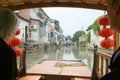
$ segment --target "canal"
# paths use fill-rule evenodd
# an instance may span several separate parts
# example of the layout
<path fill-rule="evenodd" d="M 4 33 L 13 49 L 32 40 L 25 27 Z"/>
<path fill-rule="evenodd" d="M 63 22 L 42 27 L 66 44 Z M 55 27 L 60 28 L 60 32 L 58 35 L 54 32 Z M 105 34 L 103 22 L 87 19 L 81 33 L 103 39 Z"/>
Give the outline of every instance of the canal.
<path fill-rule="evenodd" d="M 26 56 L 26 68 L 28 69 L 32 67 L 32 66 L 41 62 L 44 60 L 48 59 L 53 60 L 73 60 L 80 61 L 80 60 L 84 62 L 86 66 L 87 64 L 88 68 L 92 70 L 93 60 L 93 51 L 88 49 L 84 47 L 79 47 L 79 48 L 75 46 L 71 46 L 73 47 L 64 47 L 57 49 L 58 48 L 48 49 L 42 50 L 44 49 L 39 49 L 35 52 L 28 53 L 27 51 Z"/>

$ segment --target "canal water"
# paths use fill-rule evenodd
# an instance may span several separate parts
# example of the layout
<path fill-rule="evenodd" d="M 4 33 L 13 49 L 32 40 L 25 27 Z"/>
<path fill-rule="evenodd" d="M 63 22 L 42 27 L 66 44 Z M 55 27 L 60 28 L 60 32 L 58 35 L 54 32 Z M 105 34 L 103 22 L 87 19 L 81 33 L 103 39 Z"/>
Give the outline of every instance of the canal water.
<path fill-rule="evenodd" d="M 35 52 L 28 53 L 27 51 L 26 58 L 26 68 L 28 69 L 35 65 L 36 64 L 37 64 L 43 61 L 44 60 L 48 59 L 51 60 L 75 60 L 73 61 L 77 60 L 75 61 L 80 61 L 80 60 L 84 62 L 85 64 L 86 65 L 87 65 L 90 70 L 92 70 L 93 60 L 93 50 L 90 50 L 84 47 L 79 47 L 79 48 L 75 46 L 72 46 L 68 47 L 64 47 L 57 49 L 59 48 L 48 49 L 42 50 L 44 49 L 39 49 Z"/>

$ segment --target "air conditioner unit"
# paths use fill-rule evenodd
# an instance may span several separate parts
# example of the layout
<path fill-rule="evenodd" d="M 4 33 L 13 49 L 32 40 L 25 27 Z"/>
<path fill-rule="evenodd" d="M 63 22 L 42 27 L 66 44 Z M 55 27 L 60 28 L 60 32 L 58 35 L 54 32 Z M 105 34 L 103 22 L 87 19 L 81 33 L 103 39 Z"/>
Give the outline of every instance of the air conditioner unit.
<path fill-rule="evenodd" d="M 37 29 L 37 27 L 32 25 L 31 24 L 30 29 Z"/>

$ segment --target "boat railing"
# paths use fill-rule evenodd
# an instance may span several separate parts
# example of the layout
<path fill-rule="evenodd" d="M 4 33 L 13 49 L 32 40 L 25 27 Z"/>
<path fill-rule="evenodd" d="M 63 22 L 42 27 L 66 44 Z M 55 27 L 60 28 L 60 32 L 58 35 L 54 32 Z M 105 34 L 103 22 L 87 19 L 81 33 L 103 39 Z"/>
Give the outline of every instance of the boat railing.
<path fill-rule="evenodd" d="M 19 62 L 18 73 L 18 77 L 16 78 L 19 78 L 26 75 L 26 65 L 25 67 L 26 63 L 25 64 L 26 60 L 25 62 L 26 56 L 26 50 L 27 49 L 23 48 L 23 55 L 19 57 Z"/>
<path fill-rule="evenodd" d="M 92 76 L 91 80 L 99 80 L 102 76 L 106 74 L 110 71 L 108 67 L 110 62 L 111 56 L 112 55 L 102 52 L 101 52 L 96 49 L 94 51 L 94 58 L 93 67 Z"/>
<path fill-rule="evenodd" d="M 94 55 L 93 68 L 91 80 L 99 80 L 102 76 L 106 74 L 110 71 L 108 67 L 110 62 L 111 56 L 112 55 L 102 52 L 98 51 L 96 48 L 94 51 Z M 26 64 L 25 61 L 26 53 L 26 49 L 23 54 L 23 56 L 21 56 L 20 62 L 19 73 L 19 77 L 25 76 L 26 75 L 26 71 L 25 64 Z"/>

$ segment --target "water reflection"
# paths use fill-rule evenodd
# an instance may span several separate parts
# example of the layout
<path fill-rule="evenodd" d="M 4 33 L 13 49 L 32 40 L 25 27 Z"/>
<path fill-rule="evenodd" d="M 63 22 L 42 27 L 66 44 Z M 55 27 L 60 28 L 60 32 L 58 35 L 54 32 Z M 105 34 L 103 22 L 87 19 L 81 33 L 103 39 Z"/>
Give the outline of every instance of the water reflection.
<path fill-rule="evenodd" d="M 60 60 L 81 60 L 91 69 L 92 69 L 93 59 L 93 51 L 91 51 L 86 48 L 82 47 L 78 48 L 74 46 L 72 47 L 63 47 L 59 49 L 53 48 L 55 49 L 50 49 L 44 50 L 38 49 L 38 51 L 36 52 L 31 53 L 27 53 L 26 63 L 27 69 L 38 63 L 39 63 L 45 59 Z"/>

